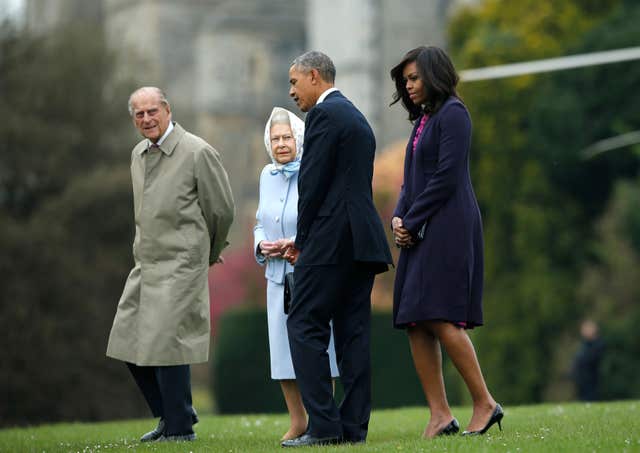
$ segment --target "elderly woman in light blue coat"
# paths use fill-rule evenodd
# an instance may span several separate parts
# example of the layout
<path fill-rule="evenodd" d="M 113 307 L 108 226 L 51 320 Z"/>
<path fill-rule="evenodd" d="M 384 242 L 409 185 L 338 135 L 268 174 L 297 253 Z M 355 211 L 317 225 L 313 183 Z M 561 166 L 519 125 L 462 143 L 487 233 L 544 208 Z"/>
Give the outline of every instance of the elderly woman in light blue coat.
<path fill-rule="evenodd" d="M 293 271 L 293 266 L 282 258 L 288 243 L 296 235 L 298 192 L 298 172 L 303 151 L 304 122 L 288 110 L 276 107 L 272 112 L 266 124 L 264 138 L 265 146 L 272 163 L 265 166 L 260 175 L 260 188 L 259 205 L 256 216 L 257 223 L 254 229 L 254 248 L 256 259 L 260 265 L 266 265 L 268 328 L 272 379 L 279 380 L 290 416 L 291 422 L 290 429 L 283 435 L 283 440 L 296 438 L 304 433 L 307 427 L 307 417 L 296 381 L 289 345 L 283 302 L 285 274 Z M 334 345 L 332 335 L 328 351 L 330 362 L 332 377 L 338 376 Z"/>

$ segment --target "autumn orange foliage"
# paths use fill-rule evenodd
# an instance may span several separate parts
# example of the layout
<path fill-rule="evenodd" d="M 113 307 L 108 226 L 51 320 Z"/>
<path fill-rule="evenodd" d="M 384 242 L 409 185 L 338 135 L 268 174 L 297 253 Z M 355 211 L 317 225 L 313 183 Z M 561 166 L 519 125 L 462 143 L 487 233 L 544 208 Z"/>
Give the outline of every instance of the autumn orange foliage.
<path fill-rule="evenodd" d="M 383 223 L 391 249 L 394 263 L 398 261 L 399 251 L 393 244 L 390 226 L 392 214 L 396 204 L 403 178 L 404 157 L 406 142 L 400 141 L 389 146 L 380 152 L 376 157 L 374 168 L 373 183 L 374 201 Z M 392 307 L 393 285 L 395 274 L 395 267 L 388 272 L 377 276 L 372 293 L 372 302 L 374 309 L 388 310 Z"/>

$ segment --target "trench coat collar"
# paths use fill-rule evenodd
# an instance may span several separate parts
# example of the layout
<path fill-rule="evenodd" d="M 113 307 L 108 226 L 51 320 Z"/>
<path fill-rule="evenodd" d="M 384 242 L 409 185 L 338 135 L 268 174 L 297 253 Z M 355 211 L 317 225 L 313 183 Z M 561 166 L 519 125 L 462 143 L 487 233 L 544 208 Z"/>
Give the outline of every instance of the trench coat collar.
<path fill-rule="evenodd" d="M 186 132 L 177 122 L 174 122 L 174 128 L 162 143 L 159 148 L 165 155 L 170 156 L 173 152 L 175 148 L 182 138 Z M 149 149 L 148 147 L 145 147 L 140 150 L 139 151 L 140 156 Z"/>

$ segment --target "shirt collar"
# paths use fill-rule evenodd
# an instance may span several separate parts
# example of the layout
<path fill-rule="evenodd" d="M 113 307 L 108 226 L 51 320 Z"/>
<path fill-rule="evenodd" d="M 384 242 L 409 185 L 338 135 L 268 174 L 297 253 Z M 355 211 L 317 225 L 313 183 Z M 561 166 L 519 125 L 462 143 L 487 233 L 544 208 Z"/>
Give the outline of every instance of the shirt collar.
<path fill-rule="evenodd" d="M 331 87 L 323 92 L 318 99 L 316 103 L 316 105 L 323 102 L 325 100 L 327 96 L 333 92 L 338 91 L 338 89 L 334 87 Z"/>
<path fill-rule="evenodd" d="M 172 121 L 170 121 L 168 126 L 165 132 L 162 137 L 158 140 L 157 144 L 160 148 L 162 151 L 162 144 L 166 139 L 172 131 L 174 129 L 174 125 Z M 147 149 L 149 149 L 153 143 L 149 140 L 148 139 Z"/>

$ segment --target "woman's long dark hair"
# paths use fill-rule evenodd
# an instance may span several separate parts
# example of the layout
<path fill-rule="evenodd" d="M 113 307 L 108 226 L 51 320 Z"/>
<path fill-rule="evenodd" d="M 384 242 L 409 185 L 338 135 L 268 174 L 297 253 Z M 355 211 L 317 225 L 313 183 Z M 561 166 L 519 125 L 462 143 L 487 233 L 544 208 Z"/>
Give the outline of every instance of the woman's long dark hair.
<path fill-rule="evenodd" d="M 456 91 L 456 86 L 459 80 L 458 75 L 450 59 L 442 49 L 432 46 L 421 46 L 409 51 L 403 58 L 389 73 L 397 88 L 390 106 L 400 101 L 409 113 L 409 120 L 413 121 L 420 117 L 423 112 L 433 114 L 437 112 L 450 95 L 459 97 Z M 405 66 L 412 62 L 416 62 L 418 73 L 425 87 L 427 100 L 424 109 L 420 106 L 413 103 L 406 89 L 403 73 Z"/>

